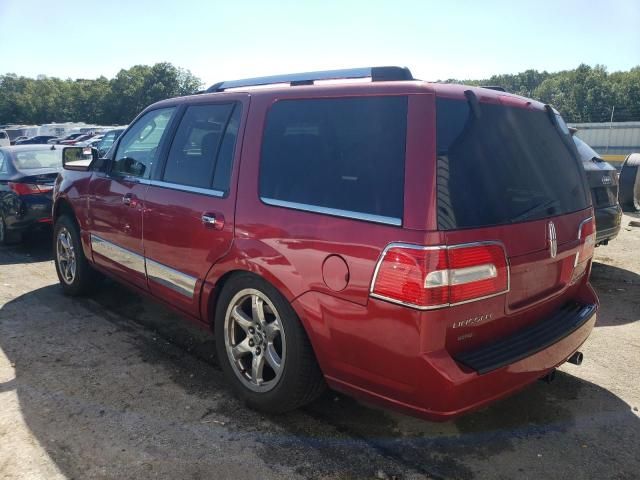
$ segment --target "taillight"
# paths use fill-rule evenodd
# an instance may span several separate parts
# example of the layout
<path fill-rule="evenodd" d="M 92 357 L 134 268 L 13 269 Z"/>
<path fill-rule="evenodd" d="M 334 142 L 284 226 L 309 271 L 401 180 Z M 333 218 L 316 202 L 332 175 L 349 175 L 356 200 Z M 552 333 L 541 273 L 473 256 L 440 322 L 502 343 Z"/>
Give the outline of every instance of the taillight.
<path fill-rule="evenodd" d="M 423 247 L 405 244 L 390 244 L 383 253 L 377 265 L 371 289 L 371 296 L 421 309 L 439 308 L 489 297 L 506 292 L 509 288 L 509 273 L 505 250 L 501 244 L 492 242 L 469 244 L 451 246 Z"/>
<path fill-rule="evenodd" d="M 18 195 L 29 195 L 45 193 L 50 192 L 53 188 L 53 186 L 49 185 L 34 184 L 14 182 L 8 182 L 8 187 Z"/>
<path fill-rule="evenodd" d="M 596 227 L 594 218 L 590 217 L 581 223 L 578 230 L 578 238 L 580 241 L 580 245 L 578 253 L 576 256 L 575 264 L 574 266 L 586 261 L 592 257 L 594 253 L 596 237 Z"/>

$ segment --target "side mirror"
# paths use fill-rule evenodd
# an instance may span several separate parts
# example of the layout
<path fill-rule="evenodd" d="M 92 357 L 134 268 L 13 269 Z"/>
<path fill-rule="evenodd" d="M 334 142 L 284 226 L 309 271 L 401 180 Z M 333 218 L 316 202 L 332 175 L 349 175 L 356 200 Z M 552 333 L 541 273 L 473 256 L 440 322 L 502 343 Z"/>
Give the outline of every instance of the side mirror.
<path fill-rule="evenodd" d="M 67 170 L 82 171 L 87 171 L 90 169 L 91 165 L 98 157 L 97 149 L 88 147 L 73 147 L 64 147 L 62 156 L 63 168 Z"/>

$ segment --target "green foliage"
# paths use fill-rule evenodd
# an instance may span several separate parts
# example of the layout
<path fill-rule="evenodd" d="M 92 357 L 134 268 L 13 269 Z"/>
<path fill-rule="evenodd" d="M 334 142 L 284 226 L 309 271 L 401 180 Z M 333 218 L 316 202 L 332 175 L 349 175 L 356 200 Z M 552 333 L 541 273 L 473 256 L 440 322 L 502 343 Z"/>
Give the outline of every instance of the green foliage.
<path fill-rule="evenodd" d="M 200 88 L 202 82 L 189 71 L 178 68 L 169 63 L 159 63 L 152 66 L 138 65 L 122 70 L 111 80 L 101 77 L 94 80 L 79 79 L 75 80 L 41 76 L 35 79 L 10 74 L 0 75 L 0 123 L 37 124 L 55 122 L 78 121 L 107 125 L 114 124 L 127 124 L 145 107 L 157 101 L 175 96 L 192 94 Z"/>
<path fill-rule="evenodd" d="M 640 66 L 625 72 L 616 72 L 609 74 L 604 66 L 597 65 L 593 67 L 582 64 L 576 69 L 553 73 L 530 70 L 516 74 L 495 75 L 485 80 L 447 80 L 448 83 L 460 83 L 472 85 L 487 85 L 504 87 L 508 92 L 532 98 L 552 105 L 561 112 L 566 121 L 575 123 L 584 122 L 609 122 L 613 112 L 613 121 L 621 122 L 628 121 L 640 121 Z"/>
<path fill-rule="evenodd" d="M 93 80 L 74 80 L 40 76 L 35 79 L 10 74 L 0 75 L 0 123 L 42 123 L 72 121 L 82 121 L 101 124 L 127 124 L 147 105 L 166 98 L 192 94 L 200 88 L 202 82 L 189 71 L 178 68 L 169 63 L 159 63 L 152 66 L 138 65 L 122 70 L 111 80 L 103 77 Z M 529 70 L 516 74 L 495 75 L 486 80 L 450 80 L 446 81 L 474 85 L 502 86 L 509 92 L 533 98 L 552 105 L 560 111 L 568 122 L 604 122 L 610 120 L 613 111 L 613 121 L 640 121 L 640 65 L 628 71 L 608 73 L 603 65 L 592 67 L 584 64 L 575 69 L 553 73 Z"/>

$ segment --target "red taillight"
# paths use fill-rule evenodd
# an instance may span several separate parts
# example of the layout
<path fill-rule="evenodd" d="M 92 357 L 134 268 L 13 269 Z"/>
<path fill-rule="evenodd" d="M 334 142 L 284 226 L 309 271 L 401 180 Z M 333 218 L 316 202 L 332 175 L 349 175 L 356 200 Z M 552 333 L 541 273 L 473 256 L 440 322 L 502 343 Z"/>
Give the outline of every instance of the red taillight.
<path fill-rule="evenodd" d="M 509 274 L 505 251 L 501 244 L 494 243 L 462 245 L 446 247 L 423 247 L 399 244 L 392 244 L 388 246 L 379 261 L 374 278 L 371 291 L 372 296 L 418 308 L 437 308 L 488 297 L 506 292 L 509 287 Z"/>
<path fill-rule="evenodd" d="M 50 185 L 44 185 L 24 183 L 14 182 L 8 182 L 8 187 L 18 195 L 29 195 L 45 193 L 50 192 L 54 187 Z"/>
<path fill-rule="evenodd" d="M 596 237 L 596 227 L 594 218 L 591 217 L 581 223 L 578 232 L 578 238 L 580 241 L 580 246 L 579 251 L 576 257 L 575 264 L 576 265 L 590 259 L 594 253 Z"/>

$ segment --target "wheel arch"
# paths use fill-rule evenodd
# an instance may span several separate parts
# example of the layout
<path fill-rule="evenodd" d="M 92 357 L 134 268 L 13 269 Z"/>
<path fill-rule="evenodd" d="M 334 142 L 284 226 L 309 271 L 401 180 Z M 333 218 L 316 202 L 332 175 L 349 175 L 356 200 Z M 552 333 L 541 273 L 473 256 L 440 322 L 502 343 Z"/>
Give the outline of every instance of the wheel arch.
<path fill-rule="evenodd" d="M 55 202 L 53 207 L 52 216 L 53 225 L 55 226 L 57 219 L 64 215 L 68 215 L 76 225 L 78 229 L 85 257 L 91 262 L 92 258 L 92 253 L 88 236 L 82 228 L 80 220 L 77 216 L 74 208 L 71 202 L 66 197 L 59 197 Z"/>

